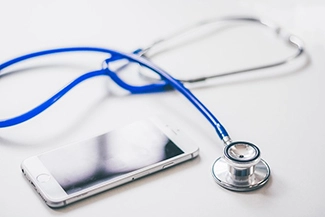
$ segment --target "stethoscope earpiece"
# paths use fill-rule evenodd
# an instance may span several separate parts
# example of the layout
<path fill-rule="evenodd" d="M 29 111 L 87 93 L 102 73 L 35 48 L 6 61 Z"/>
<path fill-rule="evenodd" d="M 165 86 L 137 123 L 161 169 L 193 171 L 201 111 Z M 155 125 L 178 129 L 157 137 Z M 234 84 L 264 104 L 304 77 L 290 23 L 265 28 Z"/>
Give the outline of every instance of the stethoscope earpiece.
<path fill-rule="evenodd" d="M 213 176 L 218 184 L 223 187 L 229 190 L 238 191 L 251 191 L 259 188 L 263 186 L 269 180 L 270 174 L 270 169 L 268 165 L 261 157 L 260 151 L 257 146 L 247 142 L 233 142 L 224 147 L 224 156 L 217 159 L 214 163 L 212 168 L 212 172 Z"/>

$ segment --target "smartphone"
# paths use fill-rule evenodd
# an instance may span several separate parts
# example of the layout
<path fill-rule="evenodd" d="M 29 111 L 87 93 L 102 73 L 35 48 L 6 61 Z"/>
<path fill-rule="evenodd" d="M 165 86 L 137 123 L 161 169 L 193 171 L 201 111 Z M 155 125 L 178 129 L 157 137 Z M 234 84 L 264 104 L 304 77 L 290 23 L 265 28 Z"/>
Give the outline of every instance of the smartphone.
<path fill-rule="evenodd" d="M 196 157 L 199 152 L 198 148 L 187 135 L 177 128 L 173 128 L 168 124 L 156 118 L 136 122 L 126 126 L 98 136 L 80 142 L 65 146 L 59 148 L 27 159 L 22 162 L 21 168 L 24 175 L 48 206 L 53 207 L 62 207 L 90 196 L 135 180 L 142 177 L 165 169 Z"/>

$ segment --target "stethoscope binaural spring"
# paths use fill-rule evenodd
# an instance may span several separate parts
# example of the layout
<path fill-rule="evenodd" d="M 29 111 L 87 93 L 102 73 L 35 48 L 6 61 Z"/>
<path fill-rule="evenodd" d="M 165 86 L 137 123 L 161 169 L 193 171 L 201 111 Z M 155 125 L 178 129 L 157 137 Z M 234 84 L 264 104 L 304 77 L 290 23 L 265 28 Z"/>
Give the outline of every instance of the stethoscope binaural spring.
<path fill-rule="evenodd" d="M 80 76 L 73 81 L 47 100 L 24 114 L 4 120 L 0 120 L 0 128 L 12 126 L 26 121 L 34 117 L 42 112 L 52 105 L 75 86 L 84 81 L 90 78 L 98 76 L 108 76 L 119 86 L 133 94 L 159 92 L 174 89 L 181 93 L 199 110 L 215 129 L 219 137 L 225 143 L 224 155 L 215 161 L 212 168 L 212 174 L 218 184 L 227 189 L 237 191 L 249 191 L 257 189 L 261 187 L 269 180 L 270 174 L 270 169 L 267 163 L 261 157 L 261 153 L 257 146 L 251 143 L 242 141 L 233 142 L 226 130 L 218 120 L 193 94 L 189 89 L 183 85 L 187 82 L 196 82 L 216 77 L 232 75 L 249 71 L 273 67 L 285 64 L 300 56 L 303 52 L 303 47 L 299 39 L 292 35 L 286 35 L 284 39 L 291 45 L 298 49 L 296 53 L 282 61 L 262 66 L 235 71 L 207 77 L 201 77 L 189 80 L 184 80 L 176 79 L 166 72 L 154 64 L 149 60 L 150 56 L 147 53 L 157 45 L 174 38 L 184 33 L 184 30 L 164 39 L 159 41 L 144 49 L 140 49 L 130 54 L 104 48 L 88 47 L 73 47 L 54 49 L 41 51 L 21 56 L 0 64 L 0 71 L 16 63 L 37 57 L 51 54 L 69 52 L 99 52 L 108 54 L 110 56 L 103 62 L 103 66 L 101 69 L 86 73 Z M 130 63 L 134 63 L 138 64 L 142 67 L 154 72 L 161 78 L 152 83 L 143 85 L 133 85 L 129 84 L 119 77 L 119 71 L 123 70 L 123 66 L 117 69 L 113 70 L 111 66 L 113 63 L 122 60 L 126 60 Z M 192 28 L 197 28 L 212 22 L 219 22 L 242 21 L 258 23 L 271 28 L 278 34 L 282 32 L 280 28 L 263 20 L 249 17 L 229 17 L 216 20 L 205 21 L 185 30 L 186 32 Z"/>

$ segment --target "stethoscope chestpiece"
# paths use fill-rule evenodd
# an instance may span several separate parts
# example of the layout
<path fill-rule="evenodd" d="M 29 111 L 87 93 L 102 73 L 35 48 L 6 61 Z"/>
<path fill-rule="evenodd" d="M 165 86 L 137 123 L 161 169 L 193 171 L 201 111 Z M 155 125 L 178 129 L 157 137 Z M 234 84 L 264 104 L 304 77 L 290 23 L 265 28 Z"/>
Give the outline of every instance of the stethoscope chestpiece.
<path fill-rule="evenodd" d="M 251 191 L 259 188 L 263 186 L 269 180 L 270 174 L 270 169 L 268 165 L 261 157 L 260 151 L 257 146 L 247 142 L 240 141 L 231 143 L 224 148 L 224 156 L 217 159 L 214 163 L 212 168 L 212 172 L 213 176 L 218 184 L 223 187 L 229 190 L 238 191 Z"/>

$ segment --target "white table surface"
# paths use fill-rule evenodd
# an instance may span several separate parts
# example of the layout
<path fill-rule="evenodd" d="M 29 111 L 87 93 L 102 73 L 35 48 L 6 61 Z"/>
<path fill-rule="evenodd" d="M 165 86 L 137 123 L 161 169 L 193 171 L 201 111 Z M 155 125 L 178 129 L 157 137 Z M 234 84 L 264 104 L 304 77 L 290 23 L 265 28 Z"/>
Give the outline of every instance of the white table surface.
<path fill-rule="evenodd" d="M 325 36 L 325 4 L 320 1 L 184 1 L 106 1 L 102 0 L 52 1 L 31 0 L 27 1 L 1 1 L 0 24 L 1 29 L 0 52 L 0 63 L 26 53 L 44 49 L 67 46 L 100 46 L 129 52 L 138 47 L 145 46 L 167 34 L 201 20 L 228 15 L 247 15 L 262 16 L 273 21 L 301 38 L 305 43 L 307 55 L 287 66 L 219 80 L 214 86 L 193 89 L 193 93 L 222 121 L 234 140 L 248 140 L 258 145 L 272 170 L 272 177 L 268 184 L 260 190 L 247 193 L 232 192 L 219 187 L 211 176 L 211 166 L 215 159 L 222 155 L 222 144 L 209 124 L 183 96 L 176 92 L 120 96 L 111 92 L 109 79 L 104 77 L 94 78 L 80 85 L 39 116 L 18 126 L 0 129 L 0 216 L 78 216 L 277 216 L 325 216 L 324 170 L 325 166 L 325 115 L 325 52 L 324 48 Z M 190 135 L 200 148 L 200 155 L 197 159 L 87 199 L 62 209 L 52 209 L 46 206 L 20 172 L 20 163 L 26 158 L 63 145 L 92 136 L 149 116 L 161 114 L 178 123 L 181 129 Z M 33 60 L 6 70 L 14 73 L 0 77 L 0 118 L 4 119 L 21 113 L 40 103 L 81 73 L 99 68 L 106 55 L 84 54 L 70 54 Z M 216 40 L 203 44 L 197 44 L 168 53 L 156 60 L 157 64 L 171 73 L 198 71 L 219 71 L 257 64 L 281 57 L 287 50 L 270 42 L 262 44 L 263 40 L 275 40 L 263 32 L 240 28 L 216 35 Z"/>

